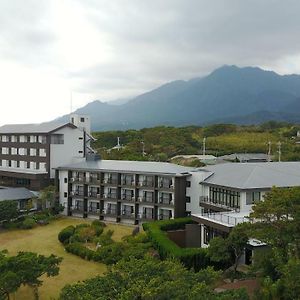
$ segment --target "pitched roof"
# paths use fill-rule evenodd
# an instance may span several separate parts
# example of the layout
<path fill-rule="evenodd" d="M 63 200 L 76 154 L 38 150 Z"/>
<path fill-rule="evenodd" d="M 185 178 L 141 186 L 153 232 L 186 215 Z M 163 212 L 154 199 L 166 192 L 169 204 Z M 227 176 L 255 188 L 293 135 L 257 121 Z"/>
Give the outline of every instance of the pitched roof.
<path fill-rule="evenodd" d="M 9 200 L 13 200 L 30 199 L 36 196 L 34 193 L 25 188 L 19 187 L 21 188 L 0 188 L 0 201 Z"/>
<path fill-rule="evenodd" d="M 272 186 L 283 187 L 287 187 L 300 186 L 300 162 L 262 162 L 260 163 L 236 163 L 215 165 L 202 168 L 200 169 L 212 172 L 212 175 L 205 179 L 202 183 L 203 184 L 215 185 L 240 189 L 262 189 L 271 188 Z"/>
<path fill-rule="evenodd" d="M 195 169 L 194 168 L 182 166 L 170 163 L 161 162 L 139 161 L 110 160 L 105 160 L 89 161 L 87 160 L 82 162 L 74 164 L 58 167 L 58 169 L 67 170 L 79 170 L 94 171 L 98 170 L 115 172 L 142 173 L 157 173 L 175 175 L 188 175 L 188 171 L 189 172 Z"/>
<path fill-rule="evenodd" d="M 14 134 L 21 133 L 19 134 L 32 133 L 47 133 L 58 130 L 59 129 L 66 126 L 75 127 L 73 124 L 69 123 L 64 123 L 46 122 L 48 123 L 30 124 L 12 124 L 4 125 L 0 127 L 0 134 Z"/>

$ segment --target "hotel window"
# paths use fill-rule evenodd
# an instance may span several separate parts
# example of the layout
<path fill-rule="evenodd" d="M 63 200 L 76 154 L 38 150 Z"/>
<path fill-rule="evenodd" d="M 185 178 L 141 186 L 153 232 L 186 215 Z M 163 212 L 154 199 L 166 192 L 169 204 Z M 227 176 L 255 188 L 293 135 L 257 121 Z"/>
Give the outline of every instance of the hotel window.
<path fill-rule="evenodd" d="M 67 198 L 67 192 L 64 192 L 64 197 Z"/>
<path fill-rule="evenodd" d="M 8 167 L 11 167 L 12 165 L 12 164 L 11 160 L 8 160 Z"/>
<path fill-rule="evenodd" d="M 80 122 L 85 122 L 85 119 L 84 118 L 80 118 Z"/>
<path fill-rule="evenodd" d="M 39 156 L 44 157 L 46 156 L 46 149 L 42 148 L 40 148 L 39 151 Z"/>
<path fill-rule="evenodd" d="M 191 187 L 191 182 L 190 181 L 186 181 L 186 187 Z"/>
<path fill-rule="evenodd" d="M 26 136 L 26 142 L 30 143 L 30 136 Z"/>
<path fill-rule="evenodd" d="M 68 181 L 68 179 L 66 178 L 64 178 L 64 183 L 67 183 Z"/>
<path fill-rule="evenodd" d="M 36 149 L 34 148 L 30 148 L 30 156 L 36 156 Z"/>
<path fill-rule="evenodd" d="M 17 161 L 17 168 L 20 168 L 20 161 Z"/>
<path fill-rule="evenodd" d="M 186 203 L 190 203 L 191 201 L 191 199 L 188 195 L 186 198 Z"/>
<path fill-rule="evenodd" d="M 229 207 L 235 208 L 239 208 L 240 206 L 240 192 L 239 192 L 232 190 L 220 188 L 212 187 L 210 187 L 210 199 L 213 203 L 226 206 Z"/>
<path fill-rule="evenodd" d="M 46 136 L 38 136 L 38 142 L 42 144 L 46 144 Z"/>
<path fill-rule="evenodd" d="M 30 169 L 30 163 L 29 160 L 26 164 L 27 169 Z"/>

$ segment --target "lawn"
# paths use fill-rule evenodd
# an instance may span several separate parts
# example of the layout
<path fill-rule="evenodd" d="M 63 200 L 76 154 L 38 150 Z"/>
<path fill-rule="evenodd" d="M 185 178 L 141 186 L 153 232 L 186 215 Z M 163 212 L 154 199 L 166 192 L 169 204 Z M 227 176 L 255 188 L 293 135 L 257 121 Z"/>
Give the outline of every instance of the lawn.
<path fill-rule="evenodd" d="M 45 277 L 43 285 L 39 290 L 41 300 L 57 298 L 62 287 L 69 283 L 72 283 L 83 280 L 98 274 L 102 274 L 106 271 L 106 267 L 104 264 L 87 261 L 66 252 L 63 247 L 58 241 L 57 236 L 60 230 L 69 225 L 76 225 L 82 223 L 88 223 L 92 221 L 88 220 L 78 219 L 72 218 L 62 218 L 47 225 L 35 228 L 31 230 L 13 230 L 2 232 L 0 234 L 0 250 L 7 249 L 11 255 L 13 255 L 20 251 L 30 251 L 45 255 L 55 254 L 56 255 L 64 258 L 60 266 L 60 272 L 58 276 L 50 278 Z M 108 224 L 105 230 L 111 229 L 114 230 L 113 240 L 119 241 L 123 236 L 131 234 L 133 227 L 125 226 L 117 224 Z M 28 288 L 21 288 L 16 294 L 15 300 L 28 300 L 33 299 L 32 291 Z"/>

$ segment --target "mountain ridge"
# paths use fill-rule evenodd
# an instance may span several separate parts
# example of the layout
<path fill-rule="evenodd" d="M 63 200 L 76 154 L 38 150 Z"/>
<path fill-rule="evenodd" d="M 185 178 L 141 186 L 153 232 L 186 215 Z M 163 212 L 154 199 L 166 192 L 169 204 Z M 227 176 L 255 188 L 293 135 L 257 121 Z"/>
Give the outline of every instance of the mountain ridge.
<path fill-rule="evenodd" d="M 257 123 L 270 120 L 271 116 L 281 119 L 280 113 L 284 115 L 284 119 L 300 120 L 300 112 L 295 112 L 295 107 L 300 107 L 300 75 L 293 74 L 289 75 L 280 75 L 272 71 L 268 71 L 255 67 L 241 67 L 224 65 L 203 77 L 198 77 L 188 80 L 178 80 L 169 82 L 131 99 L 123 104 L 115 105 L 97 100 L 91 102 L 74 112 L 81 114 L 89 114 L 93 122 L 92 126 L 93 130 L 116 130 L 137 129 L 161 125 L 183 126 L 188 125 L 201 125 L 222 120 L 229 120 L 233 123 L 241 124 L 244 116 L 248 121 L 252 119 Z M 67 115 L 57 119 L 66 121 Z M 256 112 L 258 117 L 253 117 Z"/>

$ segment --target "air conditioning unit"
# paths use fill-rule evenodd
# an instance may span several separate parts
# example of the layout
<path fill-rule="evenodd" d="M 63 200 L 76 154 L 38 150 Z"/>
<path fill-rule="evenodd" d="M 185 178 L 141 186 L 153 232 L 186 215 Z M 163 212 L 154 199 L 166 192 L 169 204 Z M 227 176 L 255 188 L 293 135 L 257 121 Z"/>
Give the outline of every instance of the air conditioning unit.
<path fill-rule="evenodd" d="M 96 209 L 96 212 L 99 213 L 100 211 L 100 209 Z"/>
<path fill-rule="evenodd" d="M 104 184 L 107 184 L 108 183 L 108 179 L 104 179 Z"/>
<path fill-rule="evenodd" d="M 100 194 L 97 194 L 97 198 L 100 198 Z"/>
<path fill-rule="evenodd" d="M 170 184 L 170 188 L 174 188 L 174 187 L 173 183 L 171 186 Z"/>
<path fill-rule="evenodd" d="M 103 195 L 104 198 L 108 198 L 108 195 L 106 194 Z"/>
<path fill-rule="evenodd" d="M 135 201 L 135 197 L 133 195 L 132 200 L 133 201 Z"/>
<path fill-rule="evenodd" d="M 139 182 L 138 184 L 139 186 L 143 186 L 143 182 Z"/>
<path fill-rule="evenodd" d="M 72 191 L 70 192 L 71 196 L 74 196 L 76 194 L 74 193 L 76 192 Z"/>
<path fill-rule="evenodd" d="M 143 198 L 142 197 L 138 197 L 138 201 L 141 202 L 142 202 Z"/>
<path fill-rule="evenodd" d="M 71 178 L 71 182 L 74 182 L 75 180 L 75 178 Z"/>

